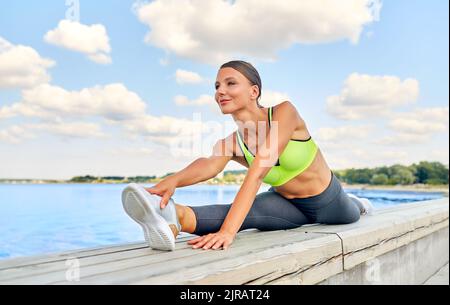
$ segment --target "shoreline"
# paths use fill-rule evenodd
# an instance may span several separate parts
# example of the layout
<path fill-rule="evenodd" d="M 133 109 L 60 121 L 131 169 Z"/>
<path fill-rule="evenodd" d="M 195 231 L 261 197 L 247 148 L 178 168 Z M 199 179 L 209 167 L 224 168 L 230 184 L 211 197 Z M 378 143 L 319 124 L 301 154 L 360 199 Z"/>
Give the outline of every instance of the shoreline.
<path fill-rule="evenodd" d="M 389 191 L 400 191 L 423 192 L 427 192 L 442 193 L 448 197 L 449 195 L 449 185 L 439 185 L 437 186 L 420 184 L 408 185 L 379 185 L 357 184 L 347 184 L 341 182 L 342 187 L 346 189 L 372 190 Z M 89 184 L 98 185 L 121 184 L 127 184 L 131 182 L 123 182 L 113 183 L 109 182 L 97 183 L 76 183 L 64 182 L 60 181 L 56 182 L 43 181 L 37 182 L 24 182 L 26 181 L 12 183 L 10 182 L 1 182 L 0 180 L 0 185 L 56 185 L 60 184 L 69 185 L 74 185 Z M 196 184 L 199 185 L 224 186 L 229 185 L 238 186 L 242 184 L 238 183 L 209 183 L 201 182 Z M 156 184 L 159 182 L 143 182 L 140 184 Z M 262 184 L 268 186 L 270 185 Z"/>
<path fill-rule="evenodd" d="M 436 186 L 419 184 L 409 185 L 384 185 L 376 186 L 378 185 L 356 184 L 350 184 L 342 183 L 343 188 L 353 189 L 368 190 L 394 191 L 410 191 L 423 192 L 444 193 L 447 197 L 449 194 L 449 186 Z"/>

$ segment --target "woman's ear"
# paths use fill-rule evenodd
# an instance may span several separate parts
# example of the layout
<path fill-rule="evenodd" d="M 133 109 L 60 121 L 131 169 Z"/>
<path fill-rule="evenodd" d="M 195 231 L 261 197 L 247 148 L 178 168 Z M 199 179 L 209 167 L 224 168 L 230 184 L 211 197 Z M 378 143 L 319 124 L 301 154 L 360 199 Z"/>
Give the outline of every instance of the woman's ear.
<path fill-rule="evenodd" d="M 251 94 L 252 98 L 257 99 L 259 95 L 259 89 L 258 85 L 254 85 L 250 88 L 252 88 Z"/>

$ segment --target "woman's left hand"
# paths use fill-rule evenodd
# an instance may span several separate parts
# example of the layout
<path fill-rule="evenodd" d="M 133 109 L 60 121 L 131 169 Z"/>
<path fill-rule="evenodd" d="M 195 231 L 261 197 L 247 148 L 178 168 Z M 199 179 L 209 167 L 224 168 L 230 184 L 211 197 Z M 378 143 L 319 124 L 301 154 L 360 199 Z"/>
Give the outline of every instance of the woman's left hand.
<path fill-rule="evenodd" d="M 189 241 L 188 240 L 188 244 L 193 245 L 194 249 L 200 248 L 207 249 L 211 249 L 215 250 L 221 247 L 225 250 L 229 247 L 235 238 L 235 234 L 219 231 L 219 232 L 206 235 L 198 237 Z"/>

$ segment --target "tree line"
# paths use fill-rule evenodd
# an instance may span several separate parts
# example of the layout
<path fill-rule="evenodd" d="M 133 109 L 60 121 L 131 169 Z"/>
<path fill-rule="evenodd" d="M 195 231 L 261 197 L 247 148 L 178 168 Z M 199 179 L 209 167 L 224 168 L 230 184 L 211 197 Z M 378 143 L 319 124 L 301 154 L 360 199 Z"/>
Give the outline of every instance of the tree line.
<path fill-rule="evenodd" d="M 77 176 L 70 179 L 69 182 L 76 183 L 89 183 L 105 181 L 117 182 L 121 182 L 126 181 L 130 183 L 134 182 L 135 183 L 145 183 L 152 180 L 158 178 L 155 176 L 137 176 L 133 177 L 115 176 L 109 176 L 99 177 L 88 175 L 84 175 L 86 176 Z"/>
<path fill-rule="evenodd" d="M 449 170 L 447 166 L 439 162 L 432 162 L 422 161 L 422 162 L 408 166 L 401 165 L 385 166 L 373 168 L 334 170 L 334 174 L 343 182 L 350 184 L 392 185 L 428 184 L 429 185 L 448 185 L 449 181 Z M 78 183 L 89 183 L 105 181 L 116 182 L 132 182 L 139 183 L 156 182 L 175 173 L 171 172 L 160 177 L 154 176 L 139 176 L 131 177 L 115 176 L 97 177 L 89 175 L 73 177 L 69 182 Z M 236 177 L 246 174 L 247 170 L 230 170 L 224 172 L 224 179 L 218 179 L 225 182 L 236 181 Z"/>
<path fill-rule="evenodd" d="M 449 184 L 449 167 L 439 162 L 432 162 L 422 161 L 417 164 L 415 163 L 409 166 L 400 165 L 386 166 L 373 168 L 353 169 L 334 171 L 335 175 L 342 181 L 349 184 L 361 184 L 384 185 L 400 185 L 419 184 L 440 185 Z"/>

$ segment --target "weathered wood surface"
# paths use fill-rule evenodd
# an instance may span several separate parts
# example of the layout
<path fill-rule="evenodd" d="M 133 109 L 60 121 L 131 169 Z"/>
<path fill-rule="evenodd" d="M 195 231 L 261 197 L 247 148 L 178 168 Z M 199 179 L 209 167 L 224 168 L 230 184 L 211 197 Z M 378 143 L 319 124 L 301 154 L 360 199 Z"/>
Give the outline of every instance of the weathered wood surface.
<path fill-rule="evenodd" d="M 362 217 L 360 221 L 353 224 L 342 226 L 317 226 L 309 228 L 304 228 L 304 232 L 317 233 L 328 233 L 338 235 L 342 240 L 343 244 L 344 266 L 345 270 L 348 270 L 359 264 L 412 242 L 425 236 L 449 226 L 449 198 L 445 198 L 436 200 L 404 205 L 397 207 L 378 211 L 374 216 Z"/>
<path fill-rule="evenodd" d="M 248 231 L 239 233 L 233 245 L 226 251 L 192 249 L 185 243 L 189 238 L 179 240 L 175 251 L 169 252 L 152 250 L 142 243 L 69 252 L 46 256 L 22 258 L 0 261 L 0 284 L 315 284 L 365 261 L 404 245 L 448 226 L 449 202 L 447 198 L 407 205 L 380 211 L 373 216 L 363 217 L 355 224 L 334 226 L 318 225 L 310 225 L 291 230 L 270 232 Z M 79 281 L 68 281 L 67 274 L 70 267 L 66 263 L 74 258 L 79 266 Z"/>

